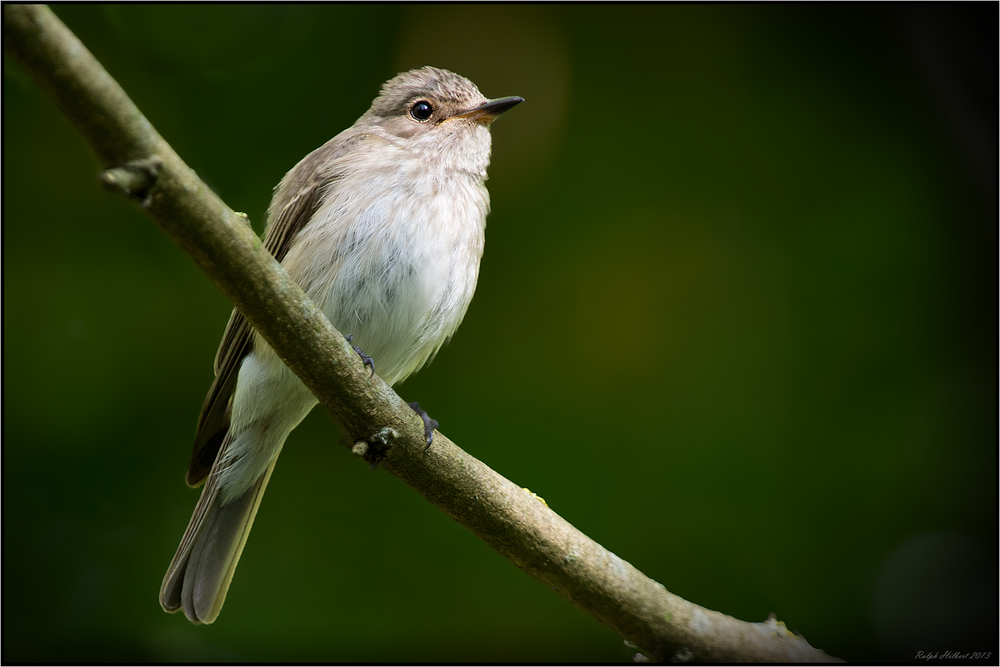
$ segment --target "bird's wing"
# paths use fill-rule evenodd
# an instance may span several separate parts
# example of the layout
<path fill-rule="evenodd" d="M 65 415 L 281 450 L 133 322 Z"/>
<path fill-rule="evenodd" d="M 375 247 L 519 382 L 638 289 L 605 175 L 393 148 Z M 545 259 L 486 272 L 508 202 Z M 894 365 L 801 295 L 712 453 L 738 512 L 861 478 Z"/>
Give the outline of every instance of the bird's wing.
<path fill-rule="evenodd" d="M 363 137 L 348 131 L 334 138 L 302 160 L 285 177 L 279 185 L 268 211 L 268 225 L 264 242 L 265 246 L 279 262 L 283 260 L 298 233 L 310 220 L 321 205 L 326 190 L 334 179 L 327 167 Z M 252 351 L 252 327 L 238 310 L 234 309 L 224 334 L 214 362 L 215 378 L 204 402 L 199 418 L 193 451 L 186 479 L 189 486 L 196 486 L 203 482 L 214 463 L 229 427 L 232 397 L 242 359 Z"/>

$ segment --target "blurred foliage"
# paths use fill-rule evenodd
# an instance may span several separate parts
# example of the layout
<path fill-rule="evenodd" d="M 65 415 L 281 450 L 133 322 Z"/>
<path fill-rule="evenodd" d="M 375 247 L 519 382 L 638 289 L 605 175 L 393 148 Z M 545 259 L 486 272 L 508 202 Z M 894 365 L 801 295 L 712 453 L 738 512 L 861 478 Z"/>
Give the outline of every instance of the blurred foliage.
<path fill-rule="evenodd" d="M 669 589 L 700 604 L 751 621 L 772 613 L 830 654 L 858 662 L 909 661 L 921 651 L 997 651 L 996 5 L 691 6 L 59 5 L 55 9 L 193 168 L 260 231 L 272 188 L 296 161 L 355 120 L 394 73 L 429 63 L 467 75 L 489 96 L 522 95 L 528 100 L 494 126 L 493 209 L 478 291 L 461 331 L 433 364 L 398 389 L 428 408 L 451 438 L 502 474 L 544 497 L 554 510 Z M 3 412 L 4 662 L 280 661 L 388 662 L 629 661 L 632 655 L 616 635 L 524 574 L 391 476 L 351 457 L 332 418 L 317 409 L 288 440 L 219 622 L 200 628 L 159 610 L 157 588 L 197 497 L 182 484 L 195 422 L 230 305 L 139 207 L 108 195 L 97 184 L 98 163 L 74 129 L 17 64 L 5 59 L 3 87 Z"/>

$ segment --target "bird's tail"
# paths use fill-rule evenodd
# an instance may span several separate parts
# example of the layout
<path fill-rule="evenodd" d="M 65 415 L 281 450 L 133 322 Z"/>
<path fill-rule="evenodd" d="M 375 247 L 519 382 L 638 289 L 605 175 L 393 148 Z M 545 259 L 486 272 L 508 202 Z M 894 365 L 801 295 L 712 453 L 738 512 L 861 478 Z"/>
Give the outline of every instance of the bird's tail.
<path fill-rule="evenodd" d="M 276 455 L 256 482 L 240 496 L 223 503 L 216 474 L 210 475 L 179 546 L 161 585 L 160 602 L 164 610 L 172 613 L 182 608 L 189 621 L 198 624 L 211 624 L 220 612 L 260 503 L 277 459 Z"/>

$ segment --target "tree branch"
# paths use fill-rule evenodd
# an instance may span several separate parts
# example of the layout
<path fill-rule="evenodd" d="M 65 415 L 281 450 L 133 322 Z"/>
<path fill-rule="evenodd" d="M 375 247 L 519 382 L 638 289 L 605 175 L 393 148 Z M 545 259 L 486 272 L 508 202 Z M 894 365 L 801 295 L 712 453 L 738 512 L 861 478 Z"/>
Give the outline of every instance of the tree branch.
<path fill-rule="evenodd" d="M 747 623 L 683 600 L 574 528 L 532 494 L 504 478 L 439 434 L 425 452 L 422 421 L 379 377 L 371 379 L 348 344 L 266 250 L 245 219 L 232 211 L 207 187 L 160 136 L 114 80 L 66 26 L 45 6 L 3 5 L 4 47 L 43 87 L 86 138 L 108 169 L 101 176 L 106 186 L 135 198 L 197 263 L 356 440 L 355 453 L 377 461 L 517 565 L 613 629 L 654 660 L 726 662 L 759 661 L 829 662 L 834 660 L 772 619 L 763 623 Z"/>

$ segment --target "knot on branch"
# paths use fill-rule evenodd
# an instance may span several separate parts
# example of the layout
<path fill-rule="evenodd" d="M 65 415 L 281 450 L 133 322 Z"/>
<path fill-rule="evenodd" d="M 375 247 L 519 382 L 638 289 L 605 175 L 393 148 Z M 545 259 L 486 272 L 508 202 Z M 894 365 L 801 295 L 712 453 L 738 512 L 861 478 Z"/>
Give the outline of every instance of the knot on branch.
<path fill-rule="evenodd" d="M 399 432 L 387 426 L 380 429 L 366 440 L 362 440 L 356 441 L 352 449 L 352 453 L 362 457 L 371 464 L 369 468 L 373 469 L 377 468 L 378 464 L 386 458 L 394 440 L 399 437 Z"/>
<path fill-rule="evenodd" d="M 145 202 L 159 175 L 162 165 L 162 160 L 156 155 L 147 158 L 134 161 L 103 171 L 99 178 L 106 189 Z"/>
<path fill-rule="evenodd" d="M 695 654 L 689 649 L 685 647 L 681 647 L 670 657 L 670 661 L 674 663 L 683 664 L 691 662 L 696 658 Z"/>

